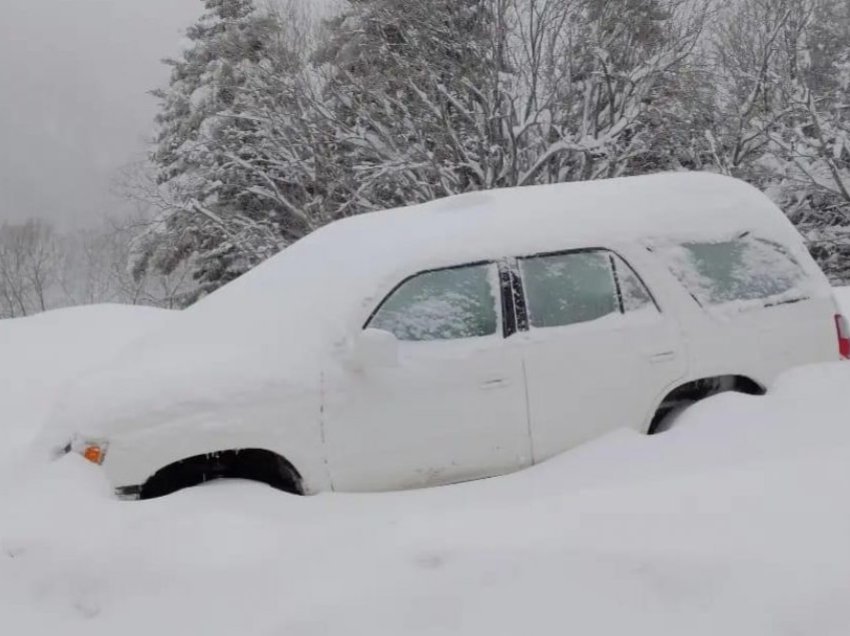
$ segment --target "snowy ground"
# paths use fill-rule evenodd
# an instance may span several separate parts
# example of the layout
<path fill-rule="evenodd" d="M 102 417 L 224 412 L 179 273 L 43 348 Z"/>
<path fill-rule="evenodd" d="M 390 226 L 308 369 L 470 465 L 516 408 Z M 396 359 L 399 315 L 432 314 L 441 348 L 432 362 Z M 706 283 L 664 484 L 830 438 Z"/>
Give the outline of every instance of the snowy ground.
<path fill-rule="evenodd" d="M 0 426 L 4 442 L 0 454 L 0 624 L 3 633 L 19 635 L 166 634 L 363 635 L 451 634 L 712 635 L 843 635 L 850 634 L 850 419 L 847 412 L 850 364 L 823 365 L 790 372 L 765 398 L 725 395 L 705 402 L 688 412 L 673 431 L 653 439 L 622 431 L 531 470 L 509 477 L 426 491 L 368 496 L 330 495 L 299 499 L 250 483 L 219 483 L 144 503 L 114 501 L 97 468 L 74 456 L 46 465 L 27 448 L 60 381 L 168 315 L 161 312 L 116 308 L 92 308 L 51 313 L 39 318 L 0 324 Z"/>

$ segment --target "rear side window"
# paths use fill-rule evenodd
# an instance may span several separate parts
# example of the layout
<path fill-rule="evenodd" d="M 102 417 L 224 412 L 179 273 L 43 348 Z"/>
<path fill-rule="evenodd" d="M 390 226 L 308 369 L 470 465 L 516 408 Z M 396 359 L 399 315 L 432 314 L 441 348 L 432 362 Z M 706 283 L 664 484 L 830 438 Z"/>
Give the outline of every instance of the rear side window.
<path fill-rule="evenodd" d="M 400 341 L 426 341 L 458 339 L 489 336 L 496 333 L 500 320 L 497 305 L 499 295 L 497 267 L 492 264 L 482 264 L 425 272 L 406 280 L 387 297 L 377 310 L 367 326 L 393 333 Z"/>
<path fill-rule="evenodd" d="M 593 250 L 523 258 L 519 260 L 525 292 L 530 325 L 534 328 L 557 327 L 589 322 L 649 307 L 653 311 L 658 311 L 650 294 L 633 270 L 619 257 L 605 250 Z"/>
<path fill-rule="evenodd" d="M 806 279 L 806 274 L 798 262 L 782 245 L 747 234 L 732 240 L 711 242 L 691 242 L 659 249 L 666 259 L 672 272 L 701 305 L 715 305 L 739 301 L 772 300 L 787 301 L 805 298 L 802 286 Z"/>

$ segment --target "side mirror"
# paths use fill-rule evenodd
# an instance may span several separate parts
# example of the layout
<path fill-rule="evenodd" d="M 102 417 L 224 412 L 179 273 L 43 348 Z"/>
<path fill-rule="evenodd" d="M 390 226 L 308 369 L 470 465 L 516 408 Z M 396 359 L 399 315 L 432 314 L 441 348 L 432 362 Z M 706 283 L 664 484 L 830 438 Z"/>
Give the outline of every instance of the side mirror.
<path fill-rule="evenodd" d="M 395 335 L 389 332 L 377 329 L 364 329 L 355 338 L 351 357 L 354 367 L 361 370 L 365 370 L 377 368 L 388 368 L 398 366 L 399 362 L 399 342 Z"/>

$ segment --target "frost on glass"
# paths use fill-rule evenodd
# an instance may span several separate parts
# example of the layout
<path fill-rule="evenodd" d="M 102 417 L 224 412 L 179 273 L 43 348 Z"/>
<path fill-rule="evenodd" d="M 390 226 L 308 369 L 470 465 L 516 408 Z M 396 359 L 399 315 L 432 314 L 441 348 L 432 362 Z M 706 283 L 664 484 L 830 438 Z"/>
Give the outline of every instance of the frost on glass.
<path fill-rule="evenodd" d="M 641 280 L 630 266 L 618 256 L 612 256 L 615 266 L 623 303 L 623 309 L 625 313 L 637 311 L 650 307 L 655 308 L 655 304 L 651 295 Z"/>
<path fill-rule="evenodd" d="M 446 340 L 486 336 L 495 334 L 499 320 L 493 283 L 497 279 L 494 265 L 480 265 L 422 273 L 401 285 L 383 304 L 370 322 L 370 327 L 391 332 L 400 340 L 411 341 Z"/>
<path fill-rule="evenodd" d="M 807 277 L 798 262 L 779 244 L 747 235 L 732 240 L 712 242 L 692 242 L 662 249 L 673 273 L 695 298 L 703 305 L 716 305 L 739 301 L 750 301 L 772 299 L 799 299 L 805 295 L 800 288 Z"/>
<path fill-rule="evenodd" d="M 537 328 L 563 326 L 596 320 L 611 314 L 620 312 L 611 262 L 607 252 L 593 251 L 521 259 L 521 268 L 526 292 L 530 324 Z"/>

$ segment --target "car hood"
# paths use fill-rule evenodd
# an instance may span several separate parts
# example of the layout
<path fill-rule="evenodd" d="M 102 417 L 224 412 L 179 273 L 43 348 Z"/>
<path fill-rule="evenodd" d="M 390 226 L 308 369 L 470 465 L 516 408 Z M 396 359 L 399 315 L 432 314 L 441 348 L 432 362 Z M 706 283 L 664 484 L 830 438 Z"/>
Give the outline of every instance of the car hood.
<path fill-rule="evenodd" d="M 66 443 L 68 435 L 79 433 L 106 437 L 133 429 L 166 424 L 189 413 L 233 412 L 239 402 L 254 404 L 315 390 L 322 370 L 343 350 L 365 302 L 372 302 L 367 291 L 372 287 L 371 278 L 349 264 L 350 254 L 336 254 L 323 248 L 335 243 L 332 232 L 320 230 L 180 313 L 123 348 L 115 357 L 70 383 L 58 398 L 46 424 L 42 440 L 53 445 Z"/>
<path fill-rule="evenodd" d="M 62 446 L 74 435 L 106 439 L 143 429 L 169 425 L 189 419 L 203 418 L 203 426 L 229 425 L 224 420 L 238 413 L 241 405 L 250 410 L 260 408 L 267 403 L 278 403 L 317 389 L 321 370 L 331 356 L 333 342 L 322 339 L 320 329 L 294 334 L 278 327 L 269 315 L 246 315 L 237 324 L 212 318 L 205 312 L 186 311 L 176 315 L 160 328 L 127 345 L 116 356 L 69 383 L 60 394 L 46 422 L 40 442 L 52 449 Z"/>

